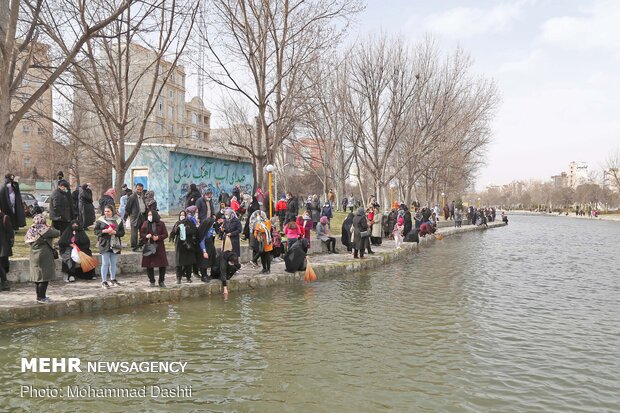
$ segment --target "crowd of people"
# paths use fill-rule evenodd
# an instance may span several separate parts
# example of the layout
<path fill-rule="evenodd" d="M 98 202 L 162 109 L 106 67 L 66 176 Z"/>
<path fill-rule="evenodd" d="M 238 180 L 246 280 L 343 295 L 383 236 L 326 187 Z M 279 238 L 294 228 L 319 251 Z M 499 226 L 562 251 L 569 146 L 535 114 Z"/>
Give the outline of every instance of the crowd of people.
<path fill-rule="evenodd" d="M 313 231 L 315 242 L 324 243 L 328 253 L 339 254 L 331 226 L 336 207 L 334 192 L 330 190 L 324 203 L 315 193 L 305 199 L 286 192 L 271 206 L 269 194 L 257 189 L 253 195 L 243 193 L 238 185 L 230 194 L 222 192 L 216 202 L 211 191 L 200 192 L 195 184 L 191 184 L 185 198 L 185 203 L 170 231 L 161 219 L 153 191 L 146 191 L 140 182 L 133 189 L 123 185 L 118 211 L 115 202 L 116 192 L 112 187 L 103 193 L 95 210 L 90 184 L 79 185 L 71 194 L 68 183 L 59 172 L 56 188 L 50 196 L 49 226 L 45 214 L 36 214 L 24 240 L 30 247 L 30 276 L 36 287 L 37 302 L 48 303 L 47 288 L 49 281 L 55 279 L 54 260 L 61 258 L 65 281 L 72 282 L 78 279 L 92 279 L 96 276 L 94 268 L 81 264 L 79 256 L 92 256 L 91 242 L 86 232 L 93 225 L 101 261 L 100 265 L 101 286 L 105 289 L 122 286 L 116 277 L 118 255 L 122 252 L 125 229 L 129 230 L 129 247 L 135 252 L 141 252 L 141 265 L 145 270 L 150 287 L 165 288 L 166 269 L 168 265 L 166 240 L 173 245 L 177 285 L 184 281 L 190 283 L 197 278 L 206 283 L 213 277 L 222 281 L 224 295 L 228 293 L 227 282 L 240 268 L 241 240 L 247 240 L 252 253 L 249 265 L 259 268 L 259 259 L 263 274 L 270 274 L 272 261 L 284 261 L 286 272 L 304 271 Z M 342 209 L 349 212 L 341 227 L 340 243 L 356 259 L 364 259 L 365 254 L 375 254 L 371 247 L 381 245 L 384 238 L 395 240 L 395 249 L 402 248 L 402 242 L 419 242 L 419 238 L 435 233 L 439 219 L 453 220 L 456 227 L 460 227 L 465 216 L 473 225 L 485 225 L 496 218 L 494 208 L 480 209 L 471 206 L 465 211 L 453 202 L 441 210 L 437 204 L 434 208 L 422 207 L 416 202 L 409 207 L 403 203 L 393 203 L 391 210 L 382 212 L 373 195 L 362 205 L 352 194 L 343 200 Z M 6 274 L 15 239 L 13 231 L 25 225 L 25 215 L 19 207 L 19 186 L 8 173 L 5 185 L 0 191 L 0 288 L 9 289 Z"/>

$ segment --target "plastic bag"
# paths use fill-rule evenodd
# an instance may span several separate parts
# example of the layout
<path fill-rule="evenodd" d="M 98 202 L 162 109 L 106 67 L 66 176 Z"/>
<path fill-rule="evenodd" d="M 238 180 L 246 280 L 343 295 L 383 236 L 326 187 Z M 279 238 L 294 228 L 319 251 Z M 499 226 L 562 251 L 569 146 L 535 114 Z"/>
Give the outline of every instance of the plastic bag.
<path fill-rule="evenodd" d="M 80 252 L 79 248 L 75 247 L 73 247 L 71 253 L 71 258 L 76 264 L 80 264 L 81 262 L 81 258 L 79 252 Z"/>

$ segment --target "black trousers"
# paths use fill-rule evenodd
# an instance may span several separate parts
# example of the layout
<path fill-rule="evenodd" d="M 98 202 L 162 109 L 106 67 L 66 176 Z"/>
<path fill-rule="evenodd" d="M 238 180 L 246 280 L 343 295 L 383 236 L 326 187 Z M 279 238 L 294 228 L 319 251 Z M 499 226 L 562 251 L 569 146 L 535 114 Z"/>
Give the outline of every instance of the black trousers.
<path fill-rule="evenodd" d="M 334 237 L 328 237 L 328 239 L 327 241 L 323 241 L 327 246 L 328 251 L 333 251 L 335 250 L 336 240 Z"/>
<path fill-rule="evenodd" d="M 10 268 L 9 256 L 6 257 L 0 257 L 0 266 L 2 266 L 5 272 L 8 273 Z"/>
<path fill-rule="evenodd" d="M 182 277 L 186 277 L 186 279 L 190 280 L 192 275 L 193 266 L 191 263 L 190 265 L 180 266 L 176 266 L 176 276 L 179 281 Z"/>
<path fill-rule="evenodd" d="M 5 283 L 8 281 L 7 278 L 7 276 L 4 268 L 0 265 L 0 282 Z"/>
<path fill-rule="evenodd" d="M 155 281 L 154 268 L 147 268 L 147 275 L 151 283 L 155 283 Z M 163 283 L 165 278 L 165 275 L 166 267 L 159 267 L 159 283 Z"/>
<path fill-rule="evenodd" d="M 262 266 L 264 270 L 270 271 L 271 263 L 271 252 L 269 251 L 267 252 L 261 252 L 260 255 Z"/>
<path fill-rule="evenodd" d="M 35 286 L 37 297 L 37 299 L 41 299 L 46 297 L 46 293 L 48 285 L 49 282 L 45 281 L 46 282 L 35 282 Z"/>

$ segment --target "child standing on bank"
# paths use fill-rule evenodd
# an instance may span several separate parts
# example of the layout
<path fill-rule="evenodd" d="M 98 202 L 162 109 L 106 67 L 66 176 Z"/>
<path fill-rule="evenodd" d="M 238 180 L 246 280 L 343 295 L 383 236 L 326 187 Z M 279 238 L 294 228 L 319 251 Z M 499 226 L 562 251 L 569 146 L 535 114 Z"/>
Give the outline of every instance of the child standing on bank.
<path fill-rule="evenodd" d="M 401 249 L 401 245 L 403 241 L 404 235 L 404 218 L 401 216 L 399 216 L 395 225 L 392 233 L 394 237 L 396 249 Z"/>

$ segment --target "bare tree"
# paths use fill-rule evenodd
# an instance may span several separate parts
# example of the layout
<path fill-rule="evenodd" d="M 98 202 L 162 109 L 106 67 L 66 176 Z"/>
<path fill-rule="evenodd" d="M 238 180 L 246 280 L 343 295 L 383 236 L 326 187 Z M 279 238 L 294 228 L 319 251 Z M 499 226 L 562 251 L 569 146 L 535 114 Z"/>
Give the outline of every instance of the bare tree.
<path fill-rule="evenodd" d="M 616 191 L 620 191 L 620 149 L 617 149 L 616 151 L 610 154 L 606 161 L 605 168 L 605 179 L 608 180 L 608 186 L 613 187 Z"/>
<path fill-rule="evenodd" d="M 13 132 L 20 121 L 51 86 L 71 64 L 86 42 L 98 36 L 101 30 L 107 26 L 132 5 L 133 0 L 110 0 L 104 9 L 98 1 L 30 0 L 0 0 L 0 165 L 7 165 L 12 146 Z M 15 99 L 26 80 L 34 91 L 25 99 Z M 62 48 L 57 40 L 62 38 Z"/>
<path fill-rule="evenodd" d="M 346 180 L 348 177 L 354 153 L 350 144 L 354 136 L 354 130 L 346 115 L 348 73 L 345 59 L 340 59 L 334 54 L 322 58 L 308 70 L 310 83 L 316 86 L 306 89 L 303 114 L 299 135 L 302 139 L 293 141 L 290 146 L 299 157 L 303 159 L 303 165 L 305 170 L 314 175 L 321 181 L 323 194 L 327 195 L 329 187 L 335 186 L 337 204 L 340 200 L 340 194 L 344 193 Z"/>
<path fill-rule="evenodd" d="M 389 39 L 384 36 L 379 38 L 373 38 L 356 47 L 351 51 L 348 105 L 349 122 L 353 125 L 355 132 L 352 141 L 359 166 L 367 172 L 372 182 L 372 190 L 380 200 L 385 186 L 399 172 L 389 168 L 393 165 L 392 157 L 399 141 L 406 133 L 408 112 L 413 106 L 418 77 L 415 72 L 411 52 L 401 39 Z"/>
<path fill-rule="evenodd" d="M 210 53 L 211 67 L 207 67 L 205 75 L 212 81 L 252 104 L 256 112 L 255 145 L 234 142 L 233 144 L 249 153 L 255 166 L 257 184 L 263 186 L 263 166 L 275 162 L 276 154 L 293 129 L 299 114 L 300 103 L 299 98 L 303 88 L 307 87 L 305 67 L 314 62 L 320 54 L 336 46 L 348 28 L 349 18 L 362 9 L 358 0 L 276 0 L 267 2 L 263 0 L 211 0 L 214 22 L 202 26 L 202 37 Z"/>
<path fill-rule="evenodd" d="M 157 104 L 163 106 L 163 90 L 174 75 L 180 58 L 191 34 L 198 7 L 197 1 L 160 0 L 156 2 L 139 2 L 139 6 L 126 9 L 117 20 L 101 31 L 101 37 L 88 39 L 74 60 L 71 75 L 64 79 L 65 83 L 57 89 L 74 106 L 74 112 L 86 117 L 91 126 L 89 134 L 82 129 L 78 131 L 70 127 L 71 123 L 55 121 L 58 126 L 80 144 L 89 146 L 102 162 L 112 167 L 115 172 L 114 186 L 119 197 L 125 174 L 146 140 L 167 135 L 162 124 L 157 123 L 152 115 Z M 63 47 L 62 39 L 57 39 L 58 44 Z"/>

